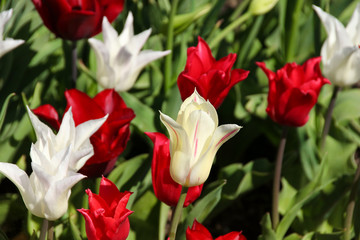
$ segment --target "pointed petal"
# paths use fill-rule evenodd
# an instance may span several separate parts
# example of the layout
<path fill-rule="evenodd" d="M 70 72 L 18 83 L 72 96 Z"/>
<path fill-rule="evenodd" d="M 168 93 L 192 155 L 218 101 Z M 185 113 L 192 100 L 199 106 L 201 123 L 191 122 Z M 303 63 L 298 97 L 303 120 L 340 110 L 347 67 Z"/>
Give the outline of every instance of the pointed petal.
<path fill-rule="evenodd" d="M 346 25 L 346 30 L 349 35 L 350 39 L 351 39 L 353 44 L 356 45 L 360 43 L 360 2 L 356 7 L 350 20 L 347 26 Z"/>

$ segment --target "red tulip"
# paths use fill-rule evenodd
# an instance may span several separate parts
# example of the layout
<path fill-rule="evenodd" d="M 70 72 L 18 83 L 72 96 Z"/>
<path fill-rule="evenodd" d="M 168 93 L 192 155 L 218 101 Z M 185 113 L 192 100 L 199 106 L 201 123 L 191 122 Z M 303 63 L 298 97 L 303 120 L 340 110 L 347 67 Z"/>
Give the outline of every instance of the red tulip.
<path fill-rule="evenodd" d="M 157 198 L 161 201 L 165 203 L 170 206 L 176 206 L 181 194 L 181 190 L 182 186 L 173 180 L 170 175 L 170 158 L 169 145 L 170 141 L 164 134 L 160 133 L 144 133 L 152 140 L 154 144 L 153 156 L 152 165 L 152 181 L 154 192 Z M 186 207 L 197 199 L 200 195 L 202 190 L 203 184 L 189 188 L 187 194 L 184 205 Z"/>
<path fill-rule="evenodd" d="M 211 234 L 203 225 L 196 221 L 196 219 L 195 219 L 191 228 L 190 230 L 189 226 L 186 231 L 186 239 L 189 240 L 213 240 L 213 238 Z M 225 235 L 219 237 L 214 240 L 246 240 L 245 236 L 240 232 L 233 231 Z"/>
<path fill-rule="evenodd" d="M 206 42 L 200 37 L 198 37 L 198 43 L 197 47 L 192 47 L 188 48 L 187 53 L 188 57 L 184 71 L 178 76 L 177 84 L 183 101 L 193 93 L 195 88 L 200 95 L 206 100 L 209 100 L 212 105 L 216 108 L 220 106 L 230 90 L 235 84 L 243 80 L 248 76 L 249 72 L 241 69 L 230 70 L 236 60 L 236 54 L 230 54 L 227 56 L 222 58 L 217 62 L 213 56 L 210 49 Z"/>
<path fill-rule="evenodd" d="M 86 163 L 80 172 L 89 177 L 98 177 L 111 171 L 118 157 L 124 150 L 130 135 L 130 122 L 135 116 L 133 110 L 128 108 L 120 96 L 112 89 L 108 89 L 101 92 L 92 99 L 84 93 L 76 89 L 66 90 L 65 95 L 68 104 L 66 109 L 72 107 L 73 116 L 76 126 L 86 121 L 99 118 L 109 113 L 108 119 L 97 132 L 92 135 L 90 139 L 94 149 L 94 154 Z M 33 111 L 33 112 L 48 123 L 57 130 L 60 125 L 56 111 L 51 105 L 43 105 Z"/>
<path fill-rule="evenodd" d="M 316 103 L 322 86 L 325 84 L 330 84 L 329 80 L 328 80 L 322 76 L 319 64 L 321 60 L 321 57 L 317 57 L 308 60 L 301 66 L 294 63 L 289 63 L 275 73 L 265 67 L 265 63 L 259 62 L 255 63 L 265 72 L 269 80 L 268 105 L 266 111 L 272 120 L 282 125 L 293 126 L 302 126 L 309 120 L 309 112 Z"/>
<path fill-rule="evenodd" d="M 77 209 L 84 216 L 86 227 L 86 233 L 89 240 L 125 240 L 129 234 L 130 226 L 128 216 L 133 212 L 125 208 L 132 193 L 127 191 L 121 193 L 113 182 L 103 177 L 100 184 L 99 195 L 92 193 L 90 189 L 87 189 L 86 192 L 89 198 L 89 209 Z"/>
<path fill-rule="evenodd" d="M 70 40 L 75 40 L 92 37 L 101 31 L 102 22 L 104 15 L 108 19 L 110 23 L 114 20 L 123 9 L 124 0 L 109 0 L 105 1 L 95 0 L 32 0 L 44 23 L 47 28 L 59 37 Z"/>

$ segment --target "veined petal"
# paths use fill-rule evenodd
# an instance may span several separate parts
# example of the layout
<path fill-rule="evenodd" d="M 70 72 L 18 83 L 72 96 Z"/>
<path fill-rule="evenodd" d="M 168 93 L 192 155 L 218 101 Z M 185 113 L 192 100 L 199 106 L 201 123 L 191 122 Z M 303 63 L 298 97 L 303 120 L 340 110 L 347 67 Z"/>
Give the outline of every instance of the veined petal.
<path fill-rule="evenodd" d="M 225 124 L 227 125 L 222 125 L 217 128 L 213 136 L 211 145 L 207 149 L 207 151 L 203 153 L 193 167 L 192 167 L 188 186 L 194 186 L 199 185 L 205 182 L 209 175 L 211 167 L 213 163 L 215 155 L 220 146 L 236 134 L 241 128 L 241 127 L 235 124 Z"/>
<path fill-rule="evenodd" d="M 170 145 L 170 154 L 175 153 L 179 148 L 183 149 L 182 151 L 187 153 L 190 154 L 191 152 L 188 135 L 187 134 L 181 125 L 178 124 L 178 123 L 168 116 L 160 112 L 160 119 L 162 122 L 166 127 L 169 133 L 171 142 Z"/>

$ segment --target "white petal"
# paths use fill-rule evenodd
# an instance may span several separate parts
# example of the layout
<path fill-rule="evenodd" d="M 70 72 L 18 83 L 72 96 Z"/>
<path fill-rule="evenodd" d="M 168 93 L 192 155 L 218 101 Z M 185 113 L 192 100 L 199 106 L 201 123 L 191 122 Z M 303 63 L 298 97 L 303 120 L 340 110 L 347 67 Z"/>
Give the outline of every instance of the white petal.
<path fill-rule="evenodd" d="M 141 69 L 151 62 L 167 55 L 172 51 L 169 50 L 165 51 L 161 51 L 143 50 L 145 51 L 141 51 L 136 61 L 136 69 Z"/>
<path fill-rule="evenodd" d="M 128 14 L 124 27 L 121 33 L 117 38 L 117 41 L 123 45 L 126 45 L 131 39 L 134 35 L 133 24 L 133 15 L 131 11 Z"/>
<path fill-rule="evenodd" d="M 172 156 L 171 158 L 170 165 L 170 174 L 173 180 L 179 184 L 183 186 L 187 186 L 188 185 L 187 180 L 191 170 L 190 167 L 189 155 L 186 153 L 180 151 L 176 151 Z"/>
<path fill-rule="evenodd" d="M 6 23 L 8 22 L 12 15 L 13 10 L 11 9 L 9 9 L 9 10 L 1 12 L 0 13 L 0 40 L 4 39 L 3 38 L 3 34 Z"/>
<path fill-rule="evenodd" d="M 116 40 L 118 35 L 116 31 L 111 25 L 106 17 L 103 18 L 102 27 L 103 37 L 105 45 L 110 52 L 111 55 L 111 51 L 118 51 L 118 44 Z"/>
<path fill-rule="evenodd" d="M 68 145 L 73 144 L 74 144 L 75 132 L 75 124 L 73 118 L 72 112 L 72 108 L 70 107 L 66 113 L 64 114 L 60 128 L 56 136 L 56 140 L 53 144 L 55 145 L 53 146 L 57 151 L 67 147 Z"/>
<path fill-rule="evenodd" d="M 24 43 L 24 40 L 16 40 L 9 38 L 5 39 L 7 40 L 0 40 L 0 58 L 7 53 L 20 45 Z"/>
<path fill-rule="evenodd" d="M 32 206 L 36 205 L 34 191 L 30 183 L 30 181 L 28 175 L 22 170 L 19 167 L 14 164 L 0 162 L 0 172 L 4 175 L 11 181 L 15 184 L 19 191 L 22 197 L 25 204 L 30 211 L 32 210 Z"/>
<path fill-rule="evenodd" d="M 132 37 L 132 38 L 126 46 L 127 49 L 134 55 L 138 55 L 141 49 L 144 45 L 147 40 L 151 34 L 151 29 L 148 29 L 144 31 Z"/>
<path fill-rule="evenodd" d="M 78 182 L 82 179 L 87 177 L 79 173 L 72 173 L 70 176 L 56 182 L 53 182 L 49 189 L 46 193 L 44 200 L 46 208 L 45 209 L 45 218 L 49 220 L 55 220 L 59 218 L 65 214 L 68 208 L 68 202 L 71 192 L 71 188 Z"/>
<path fill-rule="evenodd" d="M 33 127 L 38 141 L 41 140 L 39 141 L 50 140 L 45 138 L 49 137 L 54 140 L 55 136 L 51 129 L 46 125 L 39 120 L 35 114 L 34 115 L 28 106 L 27 105 L 27 110 Z"/>
<path fill-rule="evenodd" d="M 356 7 L 350 20 L 346 28 L 347 33 L 348 33 L 351 40 L 354 45 L 359 45 L 360 43 L 360 2 Z"/>

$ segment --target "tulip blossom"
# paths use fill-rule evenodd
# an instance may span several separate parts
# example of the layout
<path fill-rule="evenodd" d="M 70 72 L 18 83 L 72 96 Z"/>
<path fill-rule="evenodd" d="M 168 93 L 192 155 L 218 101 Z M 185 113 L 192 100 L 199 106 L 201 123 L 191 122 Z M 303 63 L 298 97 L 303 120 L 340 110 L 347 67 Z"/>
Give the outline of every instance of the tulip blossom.
<path fill-rule="evenodd" d="M 164 134 L 158 133 L 146 133 L 154 143 L 153 157 L 151 169 L 152 175 L 152 182 L 155 195 L 159 200 L 165 203 L 170 206 L 176 206 L 179 200 L 181 193 L 182 186 L 177 183 L 171 178 L 170 173 L 170 156 L 169 147 L 170 141 Z M 202 189 L 203 185 L 198 185 L 200 186 L 195 186 L 188 189 L 184 205 L 185 208 L 194 201 L 200 196 Z"/>
<path fill-rule="evenodd" d="M 72 107 L 74 113 L 73 115 L 76 126 L 88 120 L 98 118 L 106 114 L 110 114 L 107 120 L 103 125 L 96 133 L 91 136 L 90 140 L 94 148 L 94 154 L 86 163 L 80 171 L 82 173 L 89 177 L 98 177 L 111 171 L 115 164 L 118 157 L 124 150 L 130 135 L 130 122 L 135 116 L 133 110 L 127 107 L 125 103 L 120 96 L 112 89 L 105 90 L 99 93 L 92 99 L 84 93 L 76 89 L 73 89 L 65 91 L 65 95 L 67 102 L 67 108 Z M 60 123 L 56 110 L 51 105 L 44 105 L 34 110 L 35 114 L 36 114 L 53 126 L 56 130 Z M 91 109 L 89 112 L 89 106 Z"/>
<path fill-rule="evenodd" d="M 185 68 L 178 77 L 177 83 L 183 101 L 193 93 L 195 88 L 204 99 L 209 100 L 211 104 L 213 104 L 215 108 L 219 107 L 233 86 L 247 77 L 250 72 L 240 69 L 231 69 L 236 60 L 236 54 L 231 54 L 216 61 L 212 54 L 210 49 L 206 42 L 200 37 L 198 37 L 198 43 L 197 47 L 190 47 L 187 51 L 187 60 Z"/>
<path fill-rule="evenodd" d="M 275 73 L 265 67 L 265 63 L 259 62 L 257 64 L 265 73 L 269 80 L 268 105 L 266 111 L 272 120 L 282 125 L 293 126 L 297 127 L 302 126 L 309 120 L 309 112 L 316 103 L 321 89 L 324 84 L 331 83 L 327 79 L 322 76 L 319 64 L 320 64 L 321 58 L 317 57 L 308 60 L 302 65 L 298 65 L 295 63 L 289 63 Z"/>
<path fill-rule="evenodd" d="M 350 86 L 360 81 L 360 50 L 359 46 L 360 42 L 360 4 L 358 4 L 353 14 L 351 19 L 345 28 L 341 22 L 331 15 L 325 12 L 317 6 L 312 6 L 320 18 L 326 30 L 328 37 L 325 41 L 322 47 L 321 52 L 323 67 L 323 74 L 335 85 L 341 87 Z"/>
<path fill-rule="evenodd" d="M 211 103 L 200 96 L 195 90 L 193 94 L 184 101 L 178 114 L 176 121 L 164 114 L 160 112 L 160 118 L 162 122 L 166 127 L 170 136 L 170 154 L 171 158 L 170 167 L 170 173 L 173 180 L 183 186 L 189 187 L 201 185 L 205 182 L 209 175 L 212 164 L 216 153 L 222 144 L 235 135 L 239 131 L 241 127 L 235 124 L 229 124 L 218 126 L 218 116 L 215 108 Z"/>
<path fill-rule="evenodd" d="M 86 227 L 86 233 L 89 240 L 125 240 L 129 234 L 130 226 L 128 217 L 132 212 L 126 208 L 131 192 L 120 192 L 114 183 L 104 177 L 102 177 L 99 190 L 99 195 L 92 193 L 90 189 L 86 190 L 89 200 L 89 209 L 77 209 L 84 216 Z"/>
<path fill-rule="evenodd" d="M 104 16 L 111 22 L 115 20 L 119 13 L 123 10 L 124 0 L 109 0 L 105 1 L 93 0 L 79 0 L 75 1 L 65 0 L 32 0 L 33 3 L 43 21 L 45 26 L 57 36 L 64 39 L 71 40 L 77 40 L 91 37 L 97 34 L 101 31 L 101 23 Z"/>
<path fill-rule="evenodd" d="M 12 15 L 12 9 L 6 11 L 0 12 L 0 57 L 1 57 L 7 53 L 20 45 L 24 43 L 24 40 L 15 40 L 11 38 L 7 38 L 3 40 L 3 34 L 5 26 L 5 25 L 10 19 Z"/>
<path fill-rule="evenodd" d="M 70 196 L 72 187 L 85 176 L 77 172 L 93 154 L 93 149 L 91 144 L 89 138 L 105 121 L 106 117 L 100 119 L 87 121 L 75 127 L 71 109 L 68 110 L 64 117 L 57 135 L 55 135 L 51 129 L 43 123 L 28 109 L 28 113 L 36 134 L 37 139 L 36 143 L 31 146 L 30 152 L 32 172 L 30 177 L 22 170 L 14 164 L 8 163 L 0 163 L 0 172 L 12 181 L 17 186 L 25 204 L 28 209 L 33 215 L 53 221 L 59 218 L 66 213 L 68 206 L 68 200 Z"/>
<path fill-rule="evenodd" d="M 129 12 L 122 34 L 118 35 L 116 30 L 109 23 L 108 19 L 104 18 L 102 25 L 104 43 L 94 38 L 88 40 L 95 52 L 97 61 L 97 82 L 104 88 L 114 88 L 117 92 L 129 90 L 134 84 L 141 70 L 149 63 L 170 53 L 170 51 L 156 51 L 148 50 L 140 51 L 151 33 L 151 28 L 136 35 L 134 35 L 133 22 L 133 16 L 131 12 Z"/>
<path fill-rule="evenodd" d="M 206 227 L 205 227 L 201 224 L 195 219 L 191 228 L 188 227 L 186 231 L 186 240 L 213 240 L 213 238 L 211 234 Z M 214 240 L 246 240 L 245 236 L 240 232 L 233 231 L 225 235 L 219 237 Z"/>

